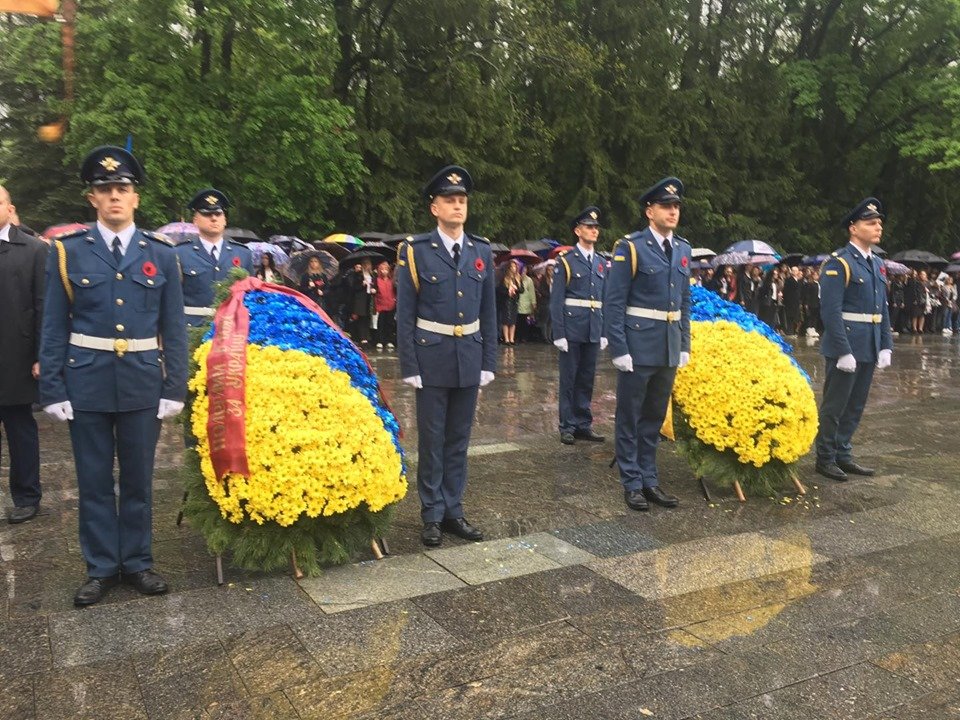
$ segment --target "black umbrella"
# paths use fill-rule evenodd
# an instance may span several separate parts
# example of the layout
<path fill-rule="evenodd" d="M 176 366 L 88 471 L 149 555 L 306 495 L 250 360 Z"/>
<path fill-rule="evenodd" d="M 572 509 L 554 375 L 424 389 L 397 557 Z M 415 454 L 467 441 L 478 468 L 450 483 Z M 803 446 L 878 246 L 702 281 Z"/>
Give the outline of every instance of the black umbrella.
<path fill-rule="evenodd" d="M 289 267 L 289 271 L 297 283 L 306 271 L 312 257 L 317 257 L 320 261 L 323 273 L 328 279 L 335 276 L 339 269 L 339 264 L 332 254 L 324 250 L 308 250 L 294 253 L 291 257 Z"/>
<path fill-rule="evenodd" d="M 873 248 L 872 246 L 872 252 L 880 256 L 886 256 L 888 253 L 882 248 L 878 246 L 874 246 Z"/>
<path fill-rule="evenodd" d="M 259 236 L 251 230 L 242 228 L 228 228 L 223 231 L 225 236 L 233 240 L 243 243 L 260 240 Z"/>
<path fill-rule="evenodd" d="M 382 241 L 390 245 L 396 245 L 413 236 L 409 233 L 402 233 L 390 235 Z"/>
<path fill-rule="evenodd" d="M 510 253 L 510 248 L 505 245 L 501 243 L 490 242 L 490 248 L 493 253 Z"/>
<path fill-rule="evenodd" d="M 344 257 L 340 261 L 340 269 L 344 271 L 352 268 L 355 264 L 360 262 L 364 259 L 369 259 L 372 261 L 382 261 L 386 258 L 376 251 L 367 250 L 365 245 L 363 248 Z"/>
<path fill-rule="evenodd" d="M 542 240 L 530 240 L 519 242 L 512 246 L 511 250 L 527 250 L 535 253 L 548 252 L 556 246 Z"/>
<path fill-rule="evenodd" d="M 801 265 L 804 257 L 803 253 L 790 253 L 785 255 L 782 259 L 782 263 L 791 266 Z"/>
<path fill-rule="evenodd" d="M 339 260 L 348 255 L 350 252 L 349 248 L 339 243 L 317 241 L 312 243 L 313 247 L 318 250 L 326 251 Z"/>
<path fill-rule="evenodd" d="M 924 250 L 913 249 L 899 252 L 892 256 L 892 260 L 896 261 L 909 266 L 945 266 L 949 264 L 949 261 L 939 256 Z"/>
<path fill-rule="evenodd" d="M 385 241 L 392 236 L 387 233 L 372 231 L 366 231 L 355 235 L 367 243 L 371 241 L 378 242 Z"/>
<path fill-rule="evenodd" d="M 269 237 L 269 242 L 282 248 L 289 254 L 294 252 L 313 249 L 311 245 L 305 241 L 295 236 L 274 235 Z"/>
<path fill-rule="evenodd" d="M 396 259 L 397 252 L 396 247 L 392 247 L 383 242 L 372 241 L 364 243 L 363 250 L 369 250 L 377 253 L 386 259 L 392 262 Z"/>
<path fill-rule="evenodd" d="M 944 268 L 944 272 L 951 273 L 960 273 L 960 263 L 952 263 Z"/>

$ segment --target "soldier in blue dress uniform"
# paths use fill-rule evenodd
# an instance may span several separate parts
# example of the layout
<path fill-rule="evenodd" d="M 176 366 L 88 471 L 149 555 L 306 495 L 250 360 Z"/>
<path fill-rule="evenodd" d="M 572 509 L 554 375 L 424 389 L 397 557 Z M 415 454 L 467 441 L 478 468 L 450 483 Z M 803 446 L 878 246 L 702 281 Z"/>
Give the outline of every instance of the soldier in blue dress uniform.
<path fill-rule="evenodd" d="M 438 172 L 422 189 L 438 226 L 432 232 L 410 237 L 398 246 L 396 319 L 402 382 L 416 388 L 418 439 L 417 486 L 421 504 L 422 542 L 431 548 L 441 544 L 443 531 L 471 541 L 483 540 L 482 532 L 465 520 L 462 499 L 467 480 L 467 451 L 480 387 L 493 381 L 497 358 L 497 338 L 493 257 L 488 240 L 464 232 L 472 180 L 465 168 L 449 165 Z"/>
<path fill-rule="evenodd" d="M 121 148 L 106 146 L 94 149 L 83 162 L 80 176 L 90 187 L 87 198 L 98 214 L 95 226 L 57 239 L 49 256 L 40 353 L 40 399 L 45 411 L 59 420 L 69 421 L 79 491 L 79 539 L 89 578 L 75 593 L 74 602 L 79 606 L 97 603 L 109 589 L 122 580 L 146 595 L 167 592 L 167 583 L 152 568 L 151 533 L 153 464 L 162 419 L 181 412 L 186 391 L 187 345 L 179 264 L 175 250 L 164 238 L 136 228 L 133 217 L 140 198 L 135 188 L 145 180 L 141 165 L 132 155 Z M 114 457 L 119 463 L 119 503 L 114 495 Z"/>
<path fill-rule="evenodd" d="M 226 227 L 226 210 L 230 204 L 225 194 L 213 187 L 199 191 L 190 202 L 188 208 L 194 211 L 193 221 L 199 230 L 200 238 L 182 243 L 176 248 L 183 271 L 183 291 L 187 323 L 194 327 L 202 325 L 213 317 L 214 310 L 210 307 L 214 300 L 214 284 L 226 278 L 231 270 L 239 268 L 252 275 L 254 271 L 252 254 L 249 249 L 224 237 L 223 233 Z"/>
<path fill-rule="evenodd" d="M 550 295 L 550 310 L 555 345 L 559 351 L 559 423 L 560 441 L 564 444 L 574 444 L 577 438 L 602 443 L 605 438 L 593 431 L 591 405 L 598 353 L 606 347 L 608 341 L 602 334 L 603 325 L 602 302 L 607 262 L 594 251 L 599 234 L 600 209 L 590 205 L 571 221 L 571 227 L 578 240 L 575 248 L 558 257 Z"/>
<path fill-rule="evenodd" d="M 884 215 L 880 201 L 872 197 L 863 200 L 845 216 L 842 222 L 848 233 L 849 243 L 832 254 L 822 267 L 820 277 L 820 310 L 824 328 L 821 338 L 821 353 L 825 357 L 826 371 L 816 444 L 816 472 L 837 481 L 846 481 L 849 474 L 872 476 L 876 471 L 861 465 L 853 458 L 851 441 L 859 423 L 866 403 L 875 367 L 882 369 L 890 365 L 893 346 L 886 297 L 886 280 L 884 263 L 871 249 L 881 241 Z"/>
<path fill-rule="evenodd" d="M 649 510 L 649 501 L 665 507 L 676 507 L 679 499 L 661 490 L 656 463 L 656 452 L 660 432 L 667 410 L 677 369 L 689 362 L 690 342 L 690 295 L 691 249 L 687 241 L 673 233 L 679 222 L 683 185 L 676 177 L 667 177 L 646 191 L 640 198 L 649 224 L 648 229 L 630 234 L 618 241 L 607 280 L 604 307 L 604 336 L 609 339 L 609 352 L 618 371 L 615 423 L 616 457 L 627 506 L 634 510 Z"/>

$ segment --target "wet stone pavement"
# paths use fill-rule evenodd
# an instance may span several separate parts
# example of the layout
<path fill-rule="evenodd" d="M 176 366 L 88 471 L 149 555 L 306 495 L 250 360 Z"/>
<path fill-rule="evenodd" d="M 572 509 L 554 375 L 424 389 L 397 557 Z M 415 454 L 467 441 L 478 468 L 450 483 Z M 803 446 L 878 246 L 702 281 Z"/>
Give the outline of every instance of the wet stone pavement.
<path fill-rule="evenodd" d="M 44 494 L 43 516 L 22 526 L 0 525 L 0 718 L 7 720 L 93 718 L 305 719 L 511 718 L 515 720 L 645 718 L 716 720 L 829 718 L 881 720 L 960 717 L 960 446 L 957 442 L 960 342 L 936 338 L 898 338 L 892 369 L 878 374 L 857 442 L 859 460 L 880 469 L 878 476 L 835 485 L 814 475 L 812 455 L 799 463 L 808 496 L 753 497 L 744 506 L 718 487 L 709 506 L 687 468 L 667 443 L 660 450 L 662 483 L 683 501 L 676 511 L 628 512 L 610 461 L 613 443 L 560 446 L 556 431 L 556 374 L 553 348 L 536 344 L 502 349 L 497 381 L 483 391 L 471 454 L 467 515 L 487 533 L 487 542 L 470 545 L 446 538 L 442 548 L 424 553 L 418 542 L 418 509 L 413 481 L 389 538 L 393 555 L 380 562 L 368 557 L 308 579 L 227 571 L 227 586 L 216 587 L 213 563 L 196 531 L 174 525 L 181 495 L 177 475 L 183 449 L 178 425 L 165 425 L 158 455 L 154 520 L 156 566 L 172 584 L 170 595 L 149 599 L 118 587 L 101 606 L 76 611 L 71 596 L 84 574 L 76 534 L 76 489 L 67 429 L 40 417 Z M 399 385 L 396 355 L 373 352 L 372 360 L 406 430 L 405 446 L 416 449 L 412 393 Z M 612 435 L 615 372 L 605 359 L 599 371 L 594 409 L 598 431 Z M 797 355 L 820 388 L 822 361 L 805 340 Z"/>

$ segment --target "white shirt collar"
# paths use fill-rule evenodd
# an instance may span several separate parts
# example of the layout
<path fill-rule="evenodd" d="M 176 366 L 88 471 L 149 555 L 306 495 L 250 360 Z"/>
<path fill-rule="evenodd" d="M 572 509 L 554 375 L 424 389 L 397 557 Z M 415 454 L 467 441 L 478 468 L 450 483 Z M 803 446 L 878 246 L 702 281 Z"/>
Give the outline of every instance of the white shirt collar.
<path fill-rule="evenodd" d="M 464 245 L 465 234 L 462 233 L 459 239 L 452 238 L 447 235 L 438 227 L 437 231 L 448 253 L 453 257 L 453 246 L 455 243 L 459 243 L 461 247 L 461 253 Z"/>
<path fill-rule="evenodd" d="M 212 248 L 216 247 L 218 259 L 222 252 L 223 239 L 222 235 L 218 240 L 214 242 L 210 242 L 205 239 L 201 237 L 200 239 L 202 244 L 204 248 L 207 252 L 209 254 Z"/>
<path fill-rule="evenodd" d="M 863 257 L 868 260 L 872 257 L 872 252 L 869 248 L 865 251 L 863 250 L 854 243 L 850 242 L 849 244 Z"/>
<path fill-rule="evenodd" d="M 12 224 L 8 223 L 0 227 L 0 241 L 9 241 L 9 233 L 11 225 Z"/>
<path fill-rule="evenodd" d="M 650 224 L 649 229 L 651 233 L 661 246 L 661 248 L 666 240 L 672 240 L 673 235 L 672 230 L 667 237 L 663 236 L 656 231 L 652 225 Z"/>
<path fill-rule="evenodd" d="M 108 250 L 112 251 L 113 240 L 116 237 L 120 238 L 121 250 L 124 255 L 136 230 L 135 224 L 131 224 L 118 233 L 111 230 L 104 225 L 98 220 L 96 226 L 102 237 L 106 243 Z"/>
<path fill-rule="evenodd" d="M 592 258 L 595 254 L 595 250 L 585 248 L 578 242 L 576 246 L 577 249 L 580 253 L 588 262 L 592 262 Z"/>

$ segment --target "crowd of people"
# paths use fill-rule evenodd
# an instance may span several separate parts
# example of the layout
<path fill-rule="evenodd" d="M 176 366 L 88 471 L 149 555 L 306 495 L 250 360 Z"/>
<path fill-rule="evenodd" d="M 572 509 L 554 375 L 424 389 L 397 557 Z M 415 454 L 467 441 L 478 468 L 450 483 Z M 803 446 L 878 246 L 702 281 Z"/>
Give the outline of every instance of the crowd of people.
<path fill-rule="evenodd" d="M 723 298 L 739 305 L 785 336 L 804 335 L 817 338 L 823 329 L 820 313 L 820 268 L 815 266 L 798 266 L 778 265 L 766 270 L 757 265 L 734 266 L 694 269 L 694 283 L 715 292 Z M 950 337 L 958 332 L 958 275 L 923 269 L 910 269 L 906 274 L 886 274 L 888 308 L 892 332 L 899 334 L 940 334 Z"/>

